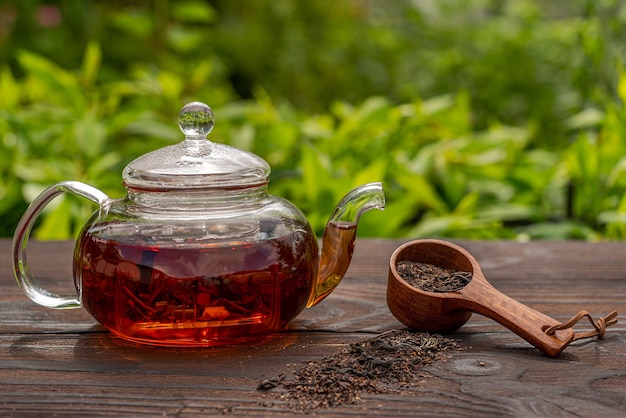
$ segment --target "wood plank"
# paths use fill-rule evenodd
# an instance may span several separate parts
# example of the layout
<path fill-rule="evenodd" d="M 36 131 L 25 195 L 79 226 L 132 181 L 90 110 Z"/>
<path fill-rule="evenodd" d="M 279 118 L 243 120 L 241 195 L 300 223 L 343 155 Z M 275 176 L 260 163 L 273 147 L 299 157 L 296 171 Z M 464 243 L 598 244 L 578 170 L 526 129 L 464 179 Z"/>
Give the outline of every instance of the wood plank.
<path fill-rule="evenodd" d="M 289 377 L 307 362 L 334 355 L 353 342 L 393 329 L 403 328 L 387 309 L 385 299 L 389 255 L 405 240 L 360 239 L 357 244 L 353 264 L 337 290 L 319 305 L 303 312 L 285 331 L 260 342 L 212 349 L 182 349 L 134 346 L 112 337 L 82 310 L 49 310 L 30 303 L 15 283 L 10 270 L 10 242 L 0 239 L 0 415 L 157 415 L 202 416 L 219 414 L 292 416 L 281 387 L 265 392 L 255 390 L 259 381 L 286 372 Z M 326 416 L 474 416 L 479 415 L 550 416 L 555 415 L 623 416 L 626 412 L 626 331 L 623 320 L 608 330 L 605 339 L 576 341 L 556 359 L 547 358 L 514 334 L 480 315 L 474 315 L 467 324 L 453 334 L 467 348 L 450 359 L 427 367 L 428 374 L 418 386 L 385 393 L 363 395 L 361 403 L 316 412 Z M 561 321 L 584 308 L 598 316 L 613 308 L 626 313 L 626 243 L 538 242 L 525 243 L 456 241 L 476 257 L 489 281 L 500 291 Z M 71 270 L 72 243 L 32 243 L 29 250 L 33 270 L 46 284 L 60 291 L 72 291 Z"/>

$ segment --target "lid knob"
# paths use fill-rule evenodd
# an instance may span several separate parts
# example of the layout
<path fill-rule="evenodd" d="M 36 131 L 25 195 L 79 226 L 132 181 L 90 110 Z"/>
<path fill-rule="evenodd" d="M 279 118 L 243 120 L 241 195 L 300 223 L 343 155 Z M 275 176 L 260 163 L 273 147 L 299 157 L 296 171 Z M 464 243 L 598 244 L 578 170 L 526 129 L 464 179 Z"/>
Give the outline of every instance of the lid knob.
<path fill-rule="evenodd" d="M 183 107 L 178 116 L 178 124 L 185 137 L 184 141 L 155 150 L 136 158 L 125 167 L 123 174 L 124 184 L 135 193 L 146 191 L 155 191 L 159 193 L 163 191 L 196 189 L 229 190 L 240 190 L 247 187 L 260 187 L 267 184 L 270 171 L 269 165 L 261 158 L 249 152 L 224 144 L 213 142 L 205 138 L 211 132 L 215 122 L 213 112 L 209 106 L 200 102 L 191 102 Z"/>
<path fill-rule="evenodd" d="M 211 132 L 215 124 L 214 114 L 209 106 L 200 102 L 191 102 L 184 106 L 181 110 L 178 117 L 178 126 L 187 138 L 193 138 L 197 139 L 204 138 Z"/>

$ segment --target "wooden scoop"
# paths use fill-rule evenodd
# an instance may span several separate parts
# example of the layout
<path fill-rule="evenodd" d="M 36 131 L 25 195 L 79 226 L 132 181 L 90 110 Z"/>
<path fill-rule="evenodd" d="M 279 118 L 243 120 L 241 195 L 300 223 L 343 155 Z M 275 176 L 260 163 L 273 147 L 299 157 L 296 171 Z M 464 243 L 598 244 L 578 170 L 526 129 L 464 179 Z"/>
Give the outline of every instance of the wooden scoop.
<path fill-rule="evenodd" d="M 550 357 L 556 357 L 574 339 L 574 330 L 570 328 L 557 331 L 552 335 L 548 335 L 545 330 L 560 323 L 554 319 L 530 308 L 496 290 L 485 278 L 476 260 L 464 249 L 454 244 L 438 240 L 417 240 L 402 245 L 391 255 L 387 294 L 387 303 L 392 314 L 402 323 L 412 329 L 427 332 L 450 332 L 456 330 L 468 321 L 473 312 L 489 317 L 515 333 Z M 397 263 L 405 260 L 429 264 L 448 269 L 472 273 L 472 280 L 459 291 L 436 293 L 421 290 L 411 285 L 401 277 L 396 269 Z"/>

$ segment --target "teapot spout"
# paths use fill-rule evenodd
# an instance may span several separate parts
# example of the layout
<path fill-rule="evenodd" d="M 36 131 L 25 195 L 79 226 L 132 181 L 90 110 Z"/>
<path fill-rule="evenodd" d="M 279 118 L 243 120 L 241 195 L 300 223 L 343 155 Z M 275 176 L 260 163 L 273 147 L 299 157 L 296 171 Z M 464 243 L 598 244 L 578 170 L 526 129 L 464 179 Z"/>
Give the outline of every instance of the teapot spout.
<path fill-rule="evenodd" d="M 315 285 L 308 300 L 307 307 L 314 306 L 331 293 L 339 283 L 347 271 L 352 258 L 358 223 L 361 215 L 371 209 L 383 210 L 385 206 L 385 199 L 381 182 L 376 182 L 363 185 L 349 192 L 337 205 L 331 215 L 323 233 L 322 246 L 318 271 Z"/>

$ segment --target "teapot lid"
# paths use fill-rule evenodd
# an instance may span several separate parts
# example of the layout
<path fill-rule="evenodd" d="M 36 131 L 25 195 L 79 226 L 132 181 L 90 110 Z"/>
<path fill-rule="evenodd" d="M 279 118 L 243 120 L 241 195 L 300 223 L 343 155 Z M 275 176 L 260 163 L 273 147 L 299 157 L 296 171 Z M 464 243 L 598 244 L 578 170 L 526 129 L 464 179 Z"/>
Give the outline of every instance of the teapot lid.
<path fill-rule="evenodd" d="M 185 137 L 182 142 L 156 150 L 139 157 L 127 165 L 123 172 L 123 179 L 126 187 L 143 190 L 195 189 L 216 188 L 240 188 L 257 187 L 267 183 L 270 170 L 268 163 L 254 154 L 223 144 L 215 143 L 207 139 L 215 123 L 214 115 L 210 107 L 201 102 L 193 102 L 184 106 L 178 115 L 178 124 Z"/>

